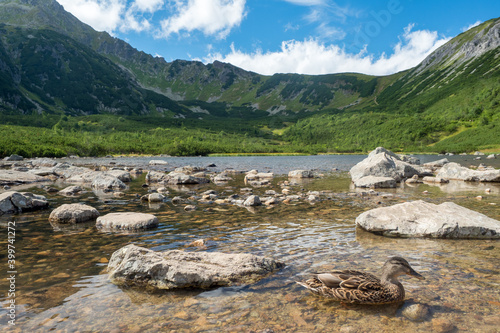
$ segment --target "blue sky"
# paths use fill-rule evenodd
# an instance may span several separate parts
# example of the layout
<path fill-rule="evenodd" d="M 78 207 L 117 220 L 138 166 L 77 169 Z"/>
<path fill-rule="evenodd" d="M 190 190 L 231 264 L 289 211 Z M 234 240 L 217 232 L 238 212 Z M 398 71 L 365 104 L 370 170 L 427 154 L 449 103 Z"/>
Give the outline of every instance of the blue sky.
<path fill-rule="evenodd" d="M 247 70 L 269 75 L 276 73 L 322 74 L 344 72 L 356 72 L 378 75 L 391 74 L 415 66 L 434 50 L 465 30 L 487 20 L 500 16 L 500 0 L 480 0 L 473 2 L 462 0 L 361 0 L 357 1 L 303 0 L 57 0 L 68 11 L 97 30 L 106 31 L 112 35 L 128 42 L 137 49 L 169 61 L 177 59 L 198 60 L 207 63 L 217 60 L 230 63 Z"/>

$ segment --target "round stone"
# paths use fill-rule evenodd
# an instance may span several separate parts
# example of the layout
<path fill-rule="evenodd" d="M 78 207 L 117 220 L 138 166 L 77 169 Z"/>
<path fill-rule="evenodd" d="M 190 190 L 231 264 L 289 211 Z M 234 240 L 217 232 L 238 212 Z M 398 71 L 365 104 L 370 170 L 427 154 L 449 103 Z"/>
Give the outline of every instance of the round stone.
<path fill-rule="evenodd" d="M 154 228 L 158 226 L 158 219 L 154 215 L 150 214 L 130 212 L 122 212 L 120 213 L 110 213 L 106 215 L 102 216 L 98 218 L 96 223 L 96 227 L 103 229 L 116 230 L 134 230 L 147 229 Z"/>
<path fill-rule="evenodd" d="M 79 223 L 94 220 L 99 216 L 99 212 L 93 207 L 83 204 L 74 203 L 76 204 L 64 204 L 57 208 L 52 211 L 49 217 L 49 221 L 55 223 Z"/>

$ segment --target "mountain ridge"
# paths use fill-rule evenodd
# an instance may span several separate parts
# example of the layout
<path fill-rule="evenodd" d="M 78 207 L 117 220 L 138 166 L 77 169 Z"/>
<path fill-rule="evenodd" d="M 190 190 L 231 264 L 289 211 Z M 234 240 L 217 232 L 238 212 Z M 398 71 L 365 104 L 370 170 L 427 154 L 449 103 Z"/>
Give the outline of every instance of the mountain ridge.
<path fill-rule="evenodd" d="M 499 119 L 500 97 L 500 56 L 500 19 L 492 19 L 453 38 L 412 69 L 385 76 L 374 76 L 356 73 L 309 75 L 279 73 L 269 76 L 259 74 L 219 61 L 209 64 L 185 60 L 166 61 L 137 50 L 127 43 L 104 32 L 97 32 L 66 11 L 54 0 L 0 0 L 0 109 L 0 113 L 17 123 L 23 122 L 14 115 L 44 114 L 78 116 L 105 114 L 134 117 L 138 120 L 154 117 L 148 123 L 161 122 L 168 126 L 183 124 L 217 131 L 221 129 L 282 140 L 300 145 L 309 145 L 318 151 L 356 151 L 383 144 L 388 147 L 414 146 L 442 149 L 450 142 L 470 135 L 474 142 L 466 145 L 456 142 L 450 145 L 457 150 L 472 149 L 497 143 L 487 143 L 477 132 L 494 133 Z"/>

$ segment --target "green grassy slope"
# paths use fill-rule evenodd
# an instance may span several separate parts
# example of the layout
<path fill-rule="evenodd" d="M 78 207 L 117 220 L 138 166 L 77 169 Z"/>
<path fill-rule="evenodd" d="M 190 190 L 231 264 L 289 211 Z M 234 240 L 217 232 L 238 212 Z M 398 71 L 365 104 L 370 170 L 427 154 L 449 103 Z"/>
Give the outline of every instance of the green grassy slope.
<path fill-rule="evenodd" d="M 241 152 L 297 151 L 308 152 L 360 152 L 383 146 L 394 150 L 445 151 L 499 150 L 500 60 L 499 51 L 500 19 L 493 19 L 458 36 L 433 53 L 418 66 L 403 72 L 381 77 L 350 73 L 322 75 L 279 74 L 264 76 L 221 62 L 206 65 L 201 62 L 178 60 L 169 63 L 136 50 L 125 42 L 94 30 L 68 13 L 54 0 L 0 0 L 0 117 L 2 126 L 25 126 L 26 135 L 39 131 L 56 150 L 44 149 L 42 155 L 69 153 L 91 154 L 130 151 L 126 138 L 141 133 L 140 139 L 150 143 L 138 146 L 146 153 L 156 153 L 162 149 L 182 154 L 236 151 Z M 103 143 L 100 148 L 55 144 L 53 136 L 73 135 L 83 140 L 88 135 Z M 156 146 L 153 132 L 158 129 L 168 129 L 176 134 Z M 33 155 L 32 146 L 8 145 L 6 141 L 2 155 L 22 149 Z M 172 149 L 176 138 L 190 138 L 189 145 L 178 145 L 181 149 Z M 1 127 L 4 133 L 16 133 L 9 127 Z M 220 145 L 207 143 L 207 137 Z M 250 142 L 240 146 L 236 142 Z"/>

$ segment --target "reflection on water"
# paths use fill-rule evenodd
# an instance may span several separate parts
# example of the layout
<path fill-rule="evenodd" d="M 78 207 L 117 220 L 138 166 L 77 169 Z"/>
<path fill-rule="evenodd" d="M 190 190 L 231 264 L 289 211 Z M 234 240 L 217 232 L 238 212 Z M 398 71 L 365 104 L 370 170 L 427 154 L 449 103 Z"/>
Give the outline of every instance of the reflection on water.
<path fill-rule="evenodd" d="M 319 192 L 321 200 L 313 204 L 301 200 L 269 208 L 262 206 L 251 210 L 231 205 L 199 204 L 197 211 L 185 212 L 182 205 L 167 203 L 151 207 L 138 199 L 148 191 L 141 187 L 144 176 L 132 182 L 124 197 L 117 199 L 89 191 L 79 197 L 71 198 L 45 193 L 36 187 L 30 191 L 46 195 L 54 208 L 64 203 L 82 202 L 96 207 L 102 215 L 112 212 L 125 211 L 149 212 L 156 215 L 160 222 L 160 228 L 133 234 L 101 233 L 91 223 L 74 227 L 52 225 L 47 221 L 50 210 L 0 218 L 4 236 L 8 219 L 16 219 L 17 290 L 17 324 L 9 329 L 14 332 L 39 331 L 72 332 L 76 331 L 139 332 L 175 331 L 182 332 L 260 332 L 266 330 L 277 332 L 350 332 L 397 331 L 420 332 L 453 330 L 467 332 L 497 332 L 500 325 L 500 242 L 483 240 L 396 239 L 377 236 L 355 228 L 354 220 L 363 211 L 379 206 L 420 199 L 437 203 L 452 201 L 500 220 L 500 198 L 497 187 L 487 185 L 494 190 L 487 193 L 483 185 L 460 184 L 403 186 L 374 193 L 349 190 L 350 182 L 345 173 L 340 172 L 292 186 L 293 193 Z M 132 289 L 120 289 L 108 281 L 105 268 L 112 253 L 129 242 L 156 250 L 183 249 L 190 251 L 246 252 L 275 258 L 286 263 L 285 268 L 255 284 L 207 290 L 172 291 L 152 294 Z M 346 306 L 312 295 L 294 281 L 309 277 L 309 273 L 333 269 L 354 268 L 378 273 L 383 262 L 391 255 L 404 256 L 417 271 L 426 277 L 425 281 L 402 277 L 407 293 L 406 304 L 421 303 L 430 306 L 431 318 L 422 322 L 413 322 L 402 316 L 402 305 L 384 306 Z M 194 194 L 215 188 L 221 197 L 237 193 L 244 186 L 242 176 L 222 186 L 208 184 L 198 188 L 169 188 L 171 198 L 178 195 L 186 199 Z M 267 189 L 281 190 L 278 177 L 269 187 L 252 189 L 254 193 L 263 196 Z M 5 301 L 8 285 L 3 277 L 0 283 L 1 300 Z M 206 239 L 207 248 L 188 247 L 196 239 Z M 7 327 L 6 309 L 0 311 L 0 327 Z M 6 235 L 0 241 L 0 247 L 6 248 Z M 7 258 L 2 249 L 0 259 L 5 262 Z"/>

